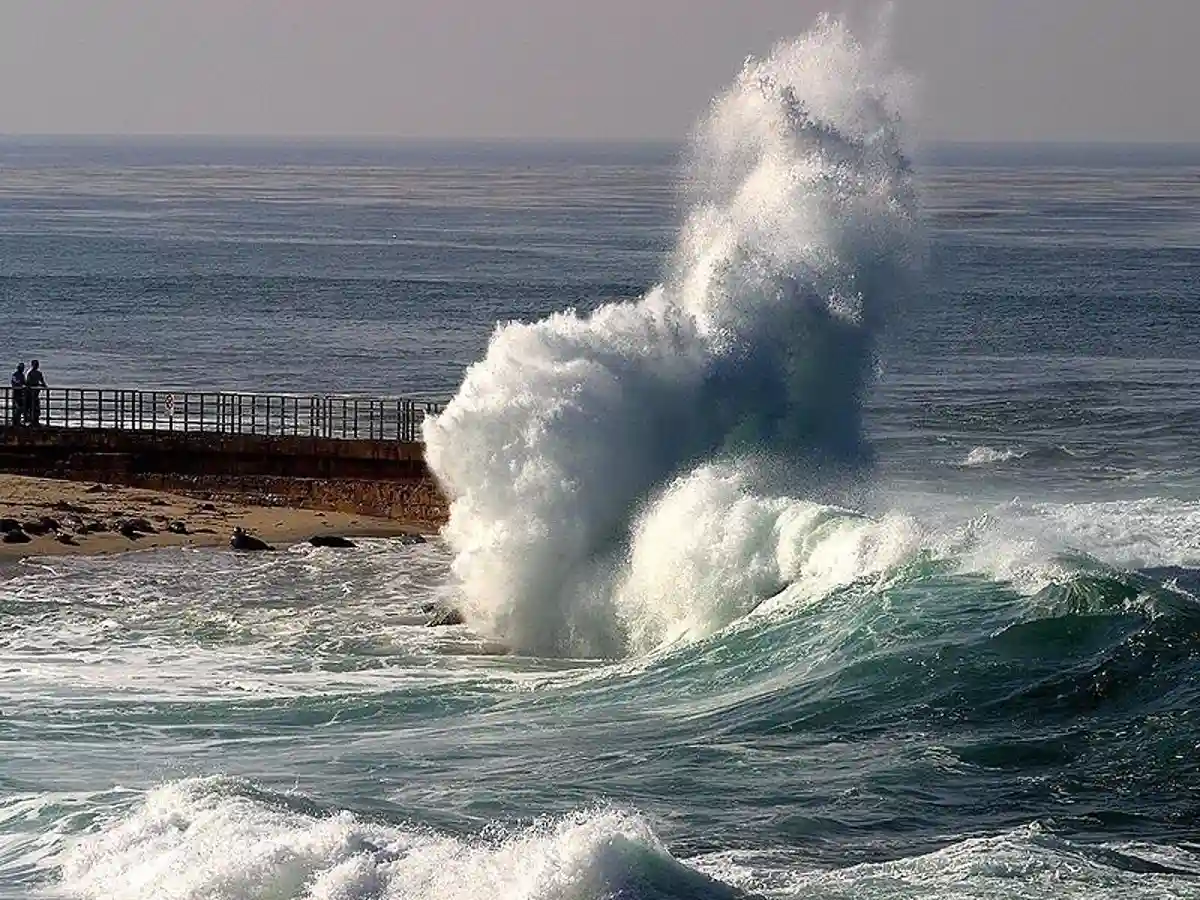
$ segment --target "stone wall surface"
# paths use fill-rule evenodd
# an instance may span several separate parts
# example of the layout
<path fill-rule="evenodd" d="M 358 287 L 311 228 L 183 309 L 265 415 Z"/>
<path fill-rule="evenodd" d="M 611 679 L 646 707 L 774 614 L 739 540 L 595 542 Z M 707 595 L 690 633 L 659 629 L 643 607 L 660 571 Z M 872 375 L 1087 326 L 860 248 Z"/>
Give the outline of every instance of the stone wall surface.
<path fill-rule="evenodd" d="M 0 429 L 0 471 L 44 477 L 106 482 L 206 497 L 220 496 L 252 504 L 293 506 L 381 516 L 434 528 L 446 520 L 447 503 L 424 463 L 422 444 L 410 442 L 124 430 L 109 429 L 4 427 Z"/>

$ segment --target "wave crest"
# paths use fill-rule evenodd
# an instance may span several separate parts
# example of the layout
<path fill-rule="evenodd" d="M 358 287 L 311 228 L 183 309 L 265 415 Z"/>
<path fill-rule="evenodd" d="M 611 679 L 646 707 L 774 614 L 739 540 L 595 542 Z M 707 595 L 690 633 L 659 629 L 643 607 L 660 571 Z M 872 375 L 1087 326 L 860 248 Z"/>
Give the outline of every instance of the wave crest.
<path fill-rule="evenodd" d="M 168 783 L 149 792 L 138 805 L 66 850 L 61 861 L 63 886 L 72 896 L 118 900 L 295 898 L 305 900 L 346 900 L 411 897 L 451 900 L 489 895 L 519 898 L 574 898 L 643 895 L 674 897 L 732 898 L 737 893 L 672 859 L 643 817 L 611 808 L 583 812 L 505 833 L 498 828 L 492 840 L 467 841 L 427 830 L 369 823 L 345 811 L 324 817 L 300 798 L 270 793 L 236 778 L 201 778 Z"/>

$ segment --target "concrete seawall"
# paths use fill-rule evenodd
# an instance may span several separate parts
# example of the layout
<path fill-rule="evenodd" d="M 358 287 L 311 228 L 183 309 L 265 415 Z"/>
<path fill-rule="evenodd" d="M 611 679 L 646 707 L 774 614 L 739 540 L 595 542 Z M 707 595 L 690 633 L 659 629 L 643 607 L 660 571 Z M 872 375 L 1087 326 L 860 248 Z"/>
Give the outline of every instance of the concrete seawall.
<path fill-rule="evenodd" d="M 0 428 L 0 471 L 41 477 L 93 481 L 184 493 L 205 498 L 226 497 L 253 504 L 288 506 L 381 516 L 434 529 L 446 520 L 447 504 L 424 462 L 422 445 L 414 442 L 336 439 L 316 437 L 76 428 L 4 428 Z"/>

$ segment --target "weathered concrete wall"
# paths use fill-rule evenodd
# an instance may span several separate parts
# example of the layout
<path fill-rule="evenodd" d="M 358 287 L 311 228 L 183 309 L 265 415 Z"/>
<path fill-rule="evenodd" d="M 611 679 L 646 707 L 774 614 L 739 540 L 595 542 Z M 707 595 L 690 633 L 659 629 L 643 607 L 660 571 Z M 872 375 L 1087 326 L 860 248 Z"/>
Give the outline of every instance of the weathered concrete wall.
<path fill-rule="evenodd" d="M 446 502 L 424 463 L 422 444 L 402 442 L 198 433 L 143 432 L 102 429 L 0 427 L 0 471 L 45 477 L 106 482 L 206 496 L 235 498 L 250 503 L 324 509 L 387 517 L 432 527 L 446 520 Z"/>

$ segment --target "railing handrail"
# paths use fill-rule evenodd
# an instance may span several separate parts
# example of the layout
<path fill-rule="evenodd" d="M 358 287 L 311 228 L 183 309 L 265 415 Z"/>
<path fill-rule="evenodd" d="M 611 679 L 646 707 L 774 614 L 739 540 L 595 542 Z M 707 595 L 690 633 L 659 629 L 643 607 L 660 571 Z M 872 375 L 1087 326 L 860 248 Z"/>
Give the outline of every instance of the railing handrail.
<path fill-rule="evenodd" d="M 316 393 L 262 393 L 221 390 L 205 391 L 188 390 L 101 388 L 62 386 L 28 388 L 0 387 L 0 427 L 49 427 L 114 428 L 123 430 L 278 435 L 350 439 L 420 441 L 421 422 L 444 409 L 445 401 L 415 397 Z"/>
<path fill-rule="evenodd" d="M 333 393 L 321 391 L 242 391 L 224 388 L 205 389 L 160 387 L 148 388 L 130 388 L 115 386 L 99 386 L 56 383 L 36 390 L 42 391 L 95 391 L 153 394 L 200 395 L 243 395 L 241 396 L 303 398 L 320 396 L 336 399 L 380 400 L 391 402 L 402 400 L 423 403 L 435 403 L 443 405 L 449 402 L 447 398 L 412 394 L 375 394 L 351 392 Z M 2 385 L 3 390 L 12 391 L 11 386 Z"/>

